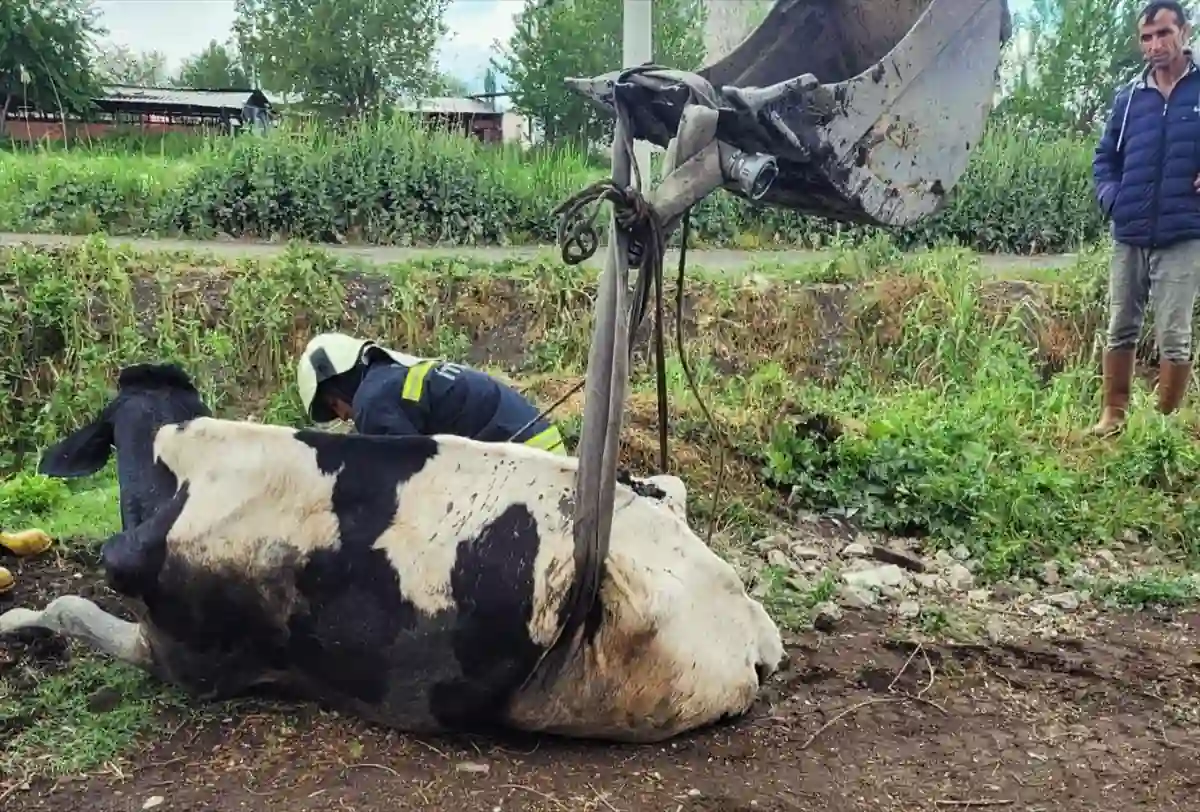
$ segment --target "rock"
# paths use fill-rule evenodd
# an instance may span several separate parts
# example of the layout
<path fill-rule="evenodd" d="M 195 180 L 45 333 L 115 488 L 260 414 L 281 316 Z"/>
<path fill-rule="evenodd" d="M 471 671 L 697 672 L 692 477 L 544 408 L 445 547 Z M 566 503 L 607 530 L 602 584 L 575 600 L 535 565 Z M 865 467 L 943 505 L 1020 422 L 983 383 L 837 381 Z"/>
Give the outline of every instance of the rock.
<path fill-rule="evenodd" d="M 1007 630 L 1006 625 L 1002 617 L 994 615 L 987 618 L 985 625 L 985 631 L 990 641 L 994 644 L 1000 643 L 1005 638 Z"/>
<path fill-rule="evenodd" d="M 831 602 L 824 602 L 814 607 L 813 618 L 813 625 L 815 629 L 827 633 L 833 630 L 834 626 L 843 618 L 843 612 L 837 605 Z"/>
<path fill-rule="evenodd" d="M 1034 615 L 1040 617 L 1044 617 L 1052 611 L 1052 607 L 1043 603 L 1031 603 L 1028 607 L 1028 611 Z"/>
<path fill-rule="evenodd" d="M 1066 611 L 1072 611 L 1078 608 L 1080 604 L 1080 599 L 1078 594 L 1074 590 L 1050 595 L 1045 598 L 1049 603 Z"/>
<path fill-rule="evenodd" d="M 944 590 L 946 586 L 946 582 L 941 576 L 931 573 L 913 575 L 913 581 L 919 588 L 930 591 L 940 592 Z"/>
<path fill-rule="evenodd" d="M 970 604 L 982 604 L 988 602 L 990 595 L 990 590 L 986 589 L 976 589 L 967 591 L 967 599 Z"/>
<path fill-rule="evenodd" d="M 869 550 L 866 545 L 856 541 L 848 544 L 842 549 L 840 553 L 842 557 L 862 557 L 868 555 Z"/>
<path fill-rule="evenodd" d="M 1042 582 L 1048 585 L 1055 585 L 1059 583 L 1060 577 L 1060 567 L 1057 561 L 1051 560 L 1043 563 L 1041 577 Z"/>
<path fill-rule="evenodd" d="M 926 570 L 926 565 L 918 556 L 910 552 L 888 548 L 878 545 L 872 547 L 871 554 L 876 560 L 895 565 L 914 572 L 921 573 Z"/>
<path fill-rule="evenodd" d="M 790 571 L 796 569 L 794 562 L 780 549 L 777 548 L 768 550 L 767 557 L 767 561 L 769 565 Z"/>
<path fill-rule="evenodd" d="M 770 590 L 770 585 L 768 580 L 763 578 L 757 578 L 749 591 L 749 595 L 754 598 L 760 600 L 766 598 Z"/>
<path fill-rule="evenodd" d="M 951 590 L 964 591 L 971 589 L 974 585 L 974 576 L 963 564 L 959 563 L 951 566 L 946 575 L 946 580 Z"/>
<path fill-rule="evenodd" d="M 786 578 L 785 582 L 789 587 L 798 592 L 804 594 L 811 592 L 813 587 L 809 580 L 798 574 L 794 574 Z"/>
<path fill-rule="evenodd" d="M 762 538 L 753 544 L 754 548 L 760 552 L 765 553 L 771 550 L 785 546 L 789 539 L 785 536 L 776 534 Z"/>
<path fill-rule="evenodd" d="M 1164 555 L 1158 547 L 1153 545 L 1143 550 L 1140 556 L 1141 561 L 1146 564 L 1153 565 L 1162 563 L 1164 559 Z"/>
<path fill-rule="evenodd" d="M 964 545 L 960 544 L 955 546 L 951 549 L 950 553 L 953 558 L 959 561 L 966 561 L 971 557 L 969 549 Z"/>
<path fill-rule="evenodd" d="M 824 557 L 822 551 L 814 547 L 800 544 L 793 544 L 789 546 L 789 552 L 792 558 L 802 561 L 820 559 Z"/>
<path fill-rule="evenodd" d="M 911 600 L 905 600 L 900 603 L 897 608 L 897 613 L 900 618 L 905 619 L 912 619 L 917 617 L 920 613 L 920 605 L 917 601 Z"/>
<path fill-rule="evenodd" d="M 935 562 L 943 568 L 947 567 L 953 564 L 956 560 L 947 550 L 938 550 L 934 555 Z"/>
<path fill-rule="evenodd" d="M 844 584 L 838 589 L 837 596 L 838 603 L 842 606 L 849 609 L 862 610 L 872 608 L 875 604 L 875 598 L 869 589 L 849 584 Z"/>
<path fill-rule="evenodd" d="M 485 763 L 465 762 L 460 762 L 455 767 L 456 771 L 461 772 L 480 774 L 488 774 L 490 771 L 490 765 Z"/>
<path fill-rule="evenodd" d="M 993 598 L 999 602 L 1006 602 L 1011 601 L 1018 597 L 1022 593 L 1018 586 L 1005 582 L 1001 582 L 996 585 L 993 591 Z"/>
<path fill-rule="evenodd" d="M 807 575 L 816 575 L 822 571 L 822 565 L 816 561 L 806 561 L 800 564 L 800 570 Z"/>
<path fill-rule="evenodd" d="M 885 587 L 898 588 L 909 578 L 904 571 L 894 564 L 887 564 L 882 566 L 853 572 L 844 573 L 842 577 L 845 583 L 853 586 L 864 587 L 880 590 Z"/>
<path fill-rule="evenodd" d="M 963 561 L 963 566 L 972 573 L 977 572 L 982 564 L 977 559 L 969 558 Z"/>
<path fill-rule="evenodd" d="M 143 803 L 142 808 L 144 810 L 150 810 L 162 805 L 165 801 L 165 797 L 156 795 L 150 797 Z"/>
<path fill-rule="evenodd" d="M 1023 595 L 1033 595 L 1039 591 L 1039 585 L 1033 578 L 1022 578 L 1017 581 L 1015 585 L 1019 592 Z"/>

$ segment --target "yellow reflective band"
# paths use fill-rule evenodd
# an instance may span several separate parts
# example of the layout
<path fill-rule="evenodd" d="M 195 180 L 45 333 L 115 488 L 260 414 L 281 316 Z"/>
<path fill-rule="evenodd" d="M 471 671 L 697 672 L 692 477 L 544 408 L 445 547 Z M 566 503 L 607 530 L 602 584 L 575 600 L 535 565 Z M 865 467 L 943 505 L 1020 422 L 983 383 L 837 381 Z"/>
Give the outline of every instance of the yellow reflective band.
<path fill-rule="evenodd" d="M 423 393 L 423 386 L 426 378 L 437 362 L 431 360 L 420 362 L 409 369 L 402 388 L 402 399 L 418 403 Z"/>
<path fill-rule="evenodd" d="M 523 442 L 523 444 L 561 455 L 566 455 L 565 445 L 562 437 L 557 427 L 553 426 L 543 431 Z"/>

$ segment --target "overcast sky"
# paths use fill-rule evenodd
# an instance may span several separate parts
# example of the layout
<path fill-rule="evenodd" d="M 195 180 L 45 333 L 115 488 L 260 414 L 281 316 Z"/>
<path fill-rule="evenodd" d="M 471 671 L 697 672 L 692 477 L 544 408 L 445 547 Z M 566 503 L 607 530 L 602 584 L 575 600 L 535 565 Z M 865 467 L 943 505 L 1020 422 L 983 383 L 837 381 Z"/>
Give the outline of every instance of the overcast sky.
<path fill-rule="evenodd" d="M 109 31 L 109 39 L 137 51 L 158 50 L 166 55 L 171 69 L 176 68 L 183 59 L 201 50 L 213 39 L 223 42 L 230 35 L 234 16 L 234 0 L 96 0 L 102 23 Z M 523 6 L 522 0 L 452 0 L 444 18 L 449 30 L 440 46 L 438 56 L 441 69 L 467 82 L 471 90 L 481 91 L 483 75 L 492 54 L 491 47 L 494 40 L 506 41 L 512 32 L 513 17 Z"/>
<path fill-rule="evenodd" d="M 96 0 L 110 39 L 138 51 L 159 50 L 166 55 L 171 69 L 177 68 L 181 60 L 201 50 L 213 39 L 224 41 L 230 34 L 234 17 L 233 0 Z M 463 80 L 473 92 L 483 91 L 483 76 L 492 54 L 492 46 L 495 41 L 505 42 L 513 31 L 513 17 L 523 6 L 522 0 L 451 0 L 445 19 L 449 29 L 440 46 L 438 56 L 440 69 Z M 1010 8 L 1015 11 L 1028 9 L 1030 0 L 1010 0 Z"/>

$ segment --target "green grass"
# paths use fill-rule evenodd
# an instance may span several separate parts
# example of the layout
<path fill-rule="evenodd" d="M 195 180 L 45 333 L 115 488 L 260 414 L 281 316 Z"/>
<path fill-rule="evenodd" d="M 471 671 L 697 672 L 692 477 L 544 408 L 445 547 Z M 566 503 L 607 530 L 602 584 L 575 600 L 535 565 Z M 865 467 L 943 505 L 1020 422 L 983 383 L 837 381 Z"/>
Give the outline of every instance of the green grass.
<path fill-rule="evenodd" d="M 69 542 L 97 542 L 120 529 L 120 518 L 117 485 L 111 464 L 105 472 L 81 481 L 66 482 L 29 473 L 22 473 L 0 481 L 0 530 L 13 532 L 34 527 L 43 530 L 54 539 Z"/>
<path fill-rule="evenodd" d="M 549 213 L 563 201 L 604 176 L 607 168 L 568 148 L 541 147 L 524 154 L 513 146 L 485 145 L 473 139 L 422 129 L 407 118 L 381 119 L 334 130 L 313 126 L 281 128 L 265 137 L 216 137 L 156 148 L 128 139 L 125 153 L 102 141 L 72 147 L 0 151 L 0 230 L 210 237 L 217 234 L 266 238 L 288 236 L 315 242 L 361 242 L 379 244 L 543 244 L 556 242 L 556 223 Z M 976 148 L 965 175 L 951 192 L 944 212 L 922 223 L 894 231 L 846 226 L 753 205 L 730 194 L 716 194 L 694 208 L 692 234 L 697 245 L 753 249 L 814 247 L 865 242 L 887 232 L 902 249 L 953 243 L 984 251 L 1028 253 L 1070 251 L 1105 236 L 1105 226 L 1090 191 L 1092 142 L 995 121 Z"/>
<path fill-rule="evenodd" d="M 27 673 L 19 686 L 11 680 L 0 680 L 0 730 L 17 729 L 7 736 L 0 751 L 0 773 L 15 778 L 30 775 L 65 776 L 90 771 L 114 759 L 126 755 L 138 736 L 150 730 L 162 709 L 181 705 L 175 694 L 138 669 L 104 660 L 85 652 L 72 658 L 70 667 L 58 673 Z"/>

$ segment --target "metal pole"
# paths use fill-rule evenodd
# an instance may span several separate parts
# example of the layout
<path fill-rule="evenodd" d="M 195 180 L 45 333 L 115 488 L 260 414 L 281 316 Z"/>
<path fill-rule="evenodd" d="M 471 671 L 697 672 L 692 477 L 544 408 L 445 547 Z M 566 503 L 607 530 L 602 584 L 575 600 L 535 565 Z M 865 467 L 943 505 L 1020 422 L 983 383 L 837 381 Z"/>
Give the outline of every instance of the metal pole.
<path fill-rule="evenodd" d="M 652 0 L 623 0 L 623 55 L 622 60 L 624 67 L 630 67 L 653 60 L 652 10 Z M 650 164 L 651 146 L 647 141 L 639 140 L 634 143 L 634 157 L 640 174 L 643 179 L 643 187 L 639 190 L 646 194 L 652 186 L 650 176 Z"/>

